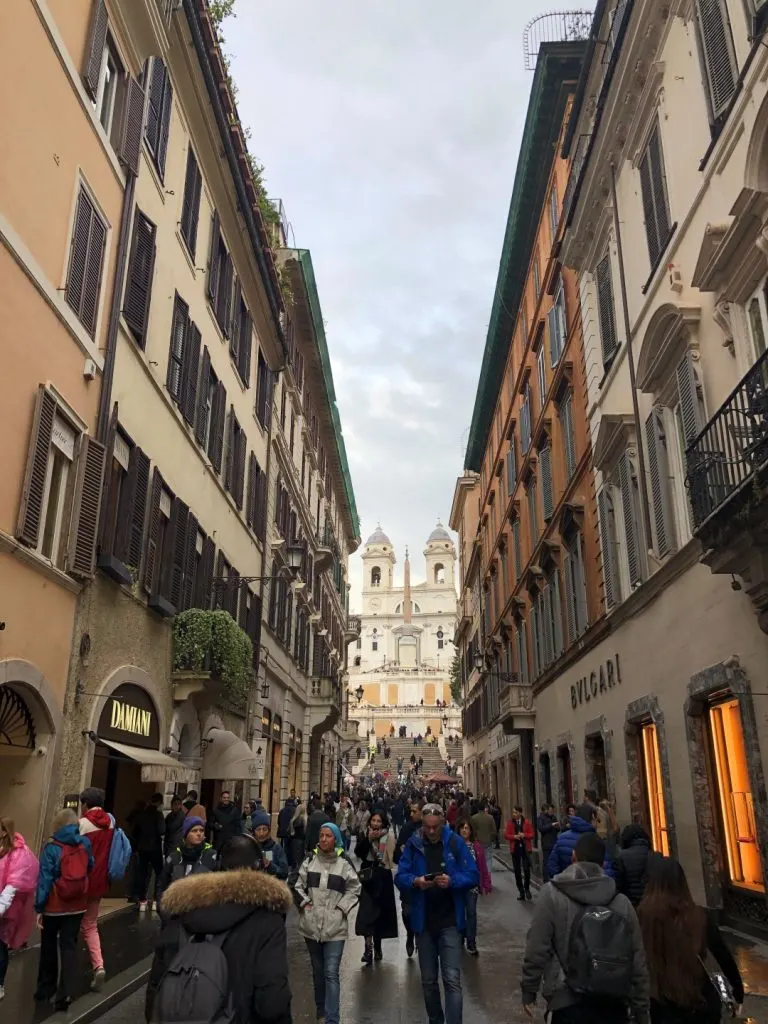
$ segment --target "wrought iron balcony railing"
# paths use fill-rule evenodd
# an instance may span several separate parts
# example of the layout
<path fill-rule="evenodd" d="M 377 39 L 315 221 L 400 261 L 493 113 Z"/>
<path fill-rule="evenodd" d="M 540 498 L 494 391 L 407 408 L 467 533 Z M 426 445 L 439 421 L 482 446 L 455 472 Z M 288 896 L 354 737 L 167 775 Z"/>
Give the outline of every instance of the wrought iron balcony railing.
<path fill-rule="evenodd" d="M 686 451 L 687 478 L 695 530 L 699 529 L 712 515 L 720 510 L 768 462 L 768 352 L 764 352 Z"/>

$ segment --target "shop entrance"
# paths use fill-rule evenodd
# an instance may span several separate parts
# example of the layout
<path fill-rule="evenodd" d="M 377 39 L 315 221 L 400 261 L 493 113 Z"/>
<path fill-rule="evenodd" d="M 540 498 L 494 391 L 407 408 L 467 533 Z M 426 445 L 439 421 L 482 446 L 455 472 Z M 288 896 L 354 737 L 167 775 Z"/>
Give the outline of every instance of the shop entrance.
<path fill-rule="evenodd" d="M 35 846 L 35 839 L 44 823 L 40 820 L 48 784 L 48 760 L 54 745 L 54 738 L 34 694 L 23 686 L 8 683 L 0 687 L 0 791 L 2 798 L 3 813 L 13 820 L 18 831 L 26 836 L 30 846 Z"/>
<path fill-rule="evenodd" d="M 282 771 L 282 718 L 275 714 L 273 722 L 272 766 L 271 773 L 272 784 L 271 789 L 271 811 L 276 814 L 280 809 L 280 795 Z"/>
<path fill-rule="evenodd" d="M 642 726 L 640 731 L 644 790 L 647 812 L 647 822 L 653 843 L 653 849 L 669 857 L 669 841 L 666 810 L 663 790 L 661 762 L 657 729 L 655 723 L 649 722 Z"/>
<path fill-rule="evenodd" d="M 143 782 L 141 776 L 142 765 L 131 759 L 123 757 L 106 747 L 97 744 L 94 754 L 90 785 L 105 790 L 105 810 L 114 815 L 118 824 L 130 833 L 129 817 L 133 811 L 143 808 L 157 790 L 157 784 L 150 782 Z"/>
<path fill-rule="evenodd" d="M 563 745 L 557 748 L 558 780 L 558 785 L 560 801 L 562 806 L 559 810 L 564 810 L 566 806 L 574 802 L 573 783 L 570 749 L 567 745 Z"/>
<path fill-rule="evenodd" d="M 605 745 L 602 734 L 596 733 L 585 737 L 585 759 L 587 783 L 587 788 L 596 791 L 598 802 L 608 798 Z"/>

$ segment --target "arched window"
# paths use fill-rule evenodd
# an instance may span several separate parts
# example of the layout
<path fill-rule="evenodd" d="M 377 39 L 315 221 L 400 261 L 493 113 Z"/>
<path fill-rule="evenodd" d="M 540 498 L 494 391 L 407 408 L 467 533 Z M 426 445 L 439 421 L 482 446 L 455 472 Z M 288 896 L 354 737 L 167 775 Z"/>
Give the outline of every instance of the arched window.
<path fill-rule="evenodd" d="M 434 568 L 434 583 L 440 585 L 445 584 L 445 568 L 442 563 L 437 563 Z"/>
<path fill-rule="evenodd" d="M 371 587 L 379 587 L 381 583 L 381 570 L 379 566 L 374 566 L 371 571 Z"/>

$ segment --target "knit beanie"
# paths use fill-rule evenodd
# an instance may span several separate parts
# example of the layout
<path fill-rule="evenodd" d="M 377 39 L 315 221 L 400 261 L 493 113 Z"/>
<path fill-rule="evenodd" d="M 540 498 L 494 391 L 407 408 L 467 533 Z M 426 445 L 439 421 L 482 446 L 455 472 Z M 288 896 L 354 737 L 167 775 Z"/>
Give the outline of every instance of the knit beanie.
<path fill-rule="evenodd" d="M 200 826 L 205 827 L 205 823 L 202 818 L 195 816 L 187 816 L 184 820 L 182 828 L 185 839 L 191 829 L 196 826 Z"/>
<path fill-rule="evenodd" d="M 263 826 L 271 827 L 271 818 L 269 814 L 261 808 L 257 808 L 251 815 L 251 822 L 253 829 Z"/>

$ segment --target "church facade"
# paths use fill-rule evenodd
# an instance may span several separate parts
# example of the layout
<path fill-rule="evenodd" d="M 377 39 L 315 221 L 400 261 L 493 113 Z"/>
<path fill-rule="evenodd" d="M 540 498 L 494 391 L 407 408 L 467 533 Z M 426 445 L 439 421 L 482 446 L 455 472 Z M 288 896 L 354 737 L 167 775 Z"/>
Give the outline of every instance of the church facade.
<path fill-rule="evenodd" d="M 360 636 L 350 658 L 349 679 L 351 709 L 358 703 L 357 713 L 351 712 L 365 730 L 378 736 L 389 735 L 394 726 L 395 735 L 418 736 L 430 729 L 433 735 L 460 735 L 460 709 L 453 704 L 450 691 L 450 670 L 454 655 L 453 639 L 456 617 L 455 567 L 456 550 L 449 532 L 439 523 L 428 539 L 424 551 L 426 580 L 412 586 L 410 557 L 406 549 L 402 586 L 395 586 L 396 553 L 390 540 L 379 526 L 367 540 L 362 555 L 364 571 Z"/>

